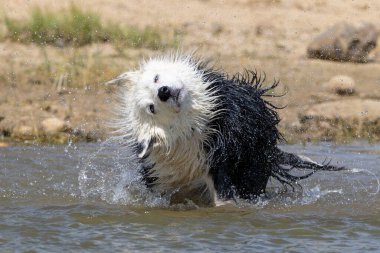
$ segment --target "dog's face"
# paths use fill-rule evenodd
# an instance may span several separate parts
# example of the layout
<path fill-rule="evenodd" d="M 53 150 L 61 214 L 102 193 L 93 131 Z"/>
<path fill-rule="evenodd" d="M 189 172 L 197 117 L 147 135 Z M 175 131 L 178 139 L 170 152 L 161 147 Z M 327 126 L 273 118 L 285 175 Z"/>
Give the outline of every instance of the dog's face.
<path fill-rule="evenodd" d="M 160 58 L 156 58 L 143 63 L 138 70 L 125 73 L 110 82 L 115 84 L 122 83 L 127 83 L 127 91 L 122 99 L 125 101 L 124 106 L 129 118 L 129 124 L 133 125 L 130 130 L 139 142 L 148 142 L 153 139 L 160 140 L 166 144 L 164 145 L 170 146 L 180 138 L 188 138 L 195 131 L 201 132 L 204 127 L 212 102 L 212 97 L 207 90 L 208 83 L 203 82 L 202 75 L 195 64 L 186 59 Z"/>
<path fill-rule="evenodd" d="M 194 70 L 183 64 L 161 61 L 150 61 L 142 66 L 141 69 L 135 72 L 130 72 L 130 75 L 133 88 L 133 93 L 136 111 L 141 119 L 145 119 L 159 125 L 169 127 L 173 127 L 183 116 L 187 115 L 192 105 L 192 94 L 191 87 L 201 80 L 196 80 Z"/>

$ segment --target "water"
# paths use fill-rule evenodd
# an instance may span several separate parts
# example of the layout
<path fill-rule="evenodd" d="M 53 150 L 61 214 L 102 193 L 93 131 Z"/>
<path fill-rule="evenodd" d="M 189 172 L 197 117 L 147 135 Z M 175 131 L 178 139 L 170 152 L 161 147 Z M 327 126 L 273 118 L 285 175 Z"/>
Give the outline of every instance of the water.
<path fill-rule="evenodd" d="M 308 156 L 319 161 L 331 158 L 334 164 L 338 161 L 353 169 L 345 172 L 328 172 L 316 174 L 311 178 L 303 181 L 303 191 L 274 194 L 268 198 L 251 203 L 241 201 L 212 208 L 195 208 L 191 206 L 168 207 L 167 200 L 151 194 L 142 187 L 134 170 L 134 164 L 128 161 L 128 152 L 105 144 L 73 144 L 66 146 L 14 146 L 0 149 L 0 252 L 74 252 L 83 251 L 106 252 L 119 252 L 200 251 L 211 251 L 298 252 L 351 252 L 380 251 L 380 198 L 378 177 L 380 177 L 380 146 L 361 143 L 340 146 L 325 143 L 314 145 L 291 145 L 281 147 L 286 150 Z"/>

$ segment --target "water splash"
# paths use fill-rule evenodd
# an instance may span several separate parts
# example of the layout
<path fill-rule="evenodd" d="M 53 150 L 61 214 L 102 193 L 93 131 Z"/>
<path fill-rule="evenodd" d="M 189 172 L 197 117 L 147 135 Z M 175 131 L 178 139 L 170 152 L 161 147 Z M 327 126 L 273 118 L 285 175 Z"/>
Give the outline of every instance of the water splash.
<path fill-rule="evenodd" d="M 139 172 L 139 166 L 134 158 L 130 149 L 126 147 L 122 147 L 112 141 L 107 141 L 102 143 L 100 148 L 93 153 L 82 159 L 80 163 L 80 169 L 78 178 L 79 188 L 82 197 L 88 200 L 101 200 L 110 204 L 131 205 L 137 206 L 142 205 L 152 207 L 163 206 L 167 206 L 169 201 L 165 198 L 156 195 L 149 191 L 142 182 Z"/>
<path fill-rule="evenodd" d="M 354 168 L 348 171 L 355 173 L 362 173 L 367 174 L 373 177 L 376 183 L 376 188 L 374 192 L 367 192 L 372 195 L 377 195 L 379 193 L 380 189 L 380 181 L 378 176 L 374 173 L 367 169 L 362 169 Z"/>
<path fill-rule="evenodd" d="M 156 195 L 149 191 L 141 181 L 141 177 L 139 173 L 139 166 L 135 159 L 130 149 L 112 140 L 108 140 L 90 152 L 86 149 L 89 153 L 83 155 L 78 170 L 79 174 L 78 177 L 79 189 L 81 197 L 90 201 L 103 201 L 110 204 L 157 207 L 168 207 L 170 201 L 168 196 L 164 197 Z M 337 205 L 363 201 L 371 196 L 376 195 L 380 192 L 380 181 L 377 175 L 369 170 L 363 169 L 353 169 L 342 172 L 336 173 L 317 173 L 309 180 L 301 181 L 302 188 L 294 192 L 290 191 L 282 193 L 280 189 L 268 193 L 267 196 L 250 201 L 238 200 L 232 201 L 235 206 L 242 207 L 246 207 L 261 208 L 272 205 L 281 206 L 312 205 L 320 202 L 327 203 L 331 205 Z M 69 147 L 73 151 L 78 152 L 79 150 L 69 143 Z M 230 205 L 230 202 L 221 202 L 220 205 Z"/>
<path fill-rule="evenodd" d="M 304 192 L 303 197 L 299 200 L 296 202 L 303 205 L 307 205 L 312 204 L 316 202 L 320 199 L 328 195 L 335 194 L 343 195 L 343 189 L 331 189 L 321 190 L 320 185 L 318 185 L 310 189 L 305 189 Z"/>

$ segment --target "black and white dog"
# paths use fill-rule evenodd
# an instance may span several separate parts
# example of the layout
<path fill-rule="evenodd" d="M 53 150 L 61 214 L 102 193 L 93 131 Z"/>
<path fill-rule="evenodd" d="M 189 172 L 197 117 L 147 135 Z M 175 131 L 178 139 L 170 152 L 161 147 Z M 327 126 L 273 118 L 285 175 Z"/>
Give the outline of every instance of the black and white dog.
<path fill-rule="evenodd" d="M 223 73 L 214 70 L 190 56 L 174 55 L 153 58 L 143 62 L 137 70 L 124 73 L 110 82 L 112 84 L 123 84 L 118 120 L 118 130 L 121 136 L 135 151 L 141 165 L 142 178 L 146 185 L 154 191 L 164 194 L 171 194 L 174 203 L 187 198 L 201 205 L 214 205 L 216 200 L 225 200 L 236 198 L 251 199 L 264 194 L 269 179 L 273 177 L 283 184 L 292 186 L 300 180 L 309 176 L 318 170 L 340 170 L 344 168 L 320 164 L 293 154 L 284 152 L 277 147 L 278 142 L 282 139 L 277 127 L 279 119 L 274 106 L 262 98 L 279 84 L 276 82 L 268 88 L 263 88 L 262 80 L 253 72 L 247 72 L 243 75 L 238 74 L 231 77 Z M 295 176 L 290 173 L 294 168 L 311 170 L 307 175 Z"/>

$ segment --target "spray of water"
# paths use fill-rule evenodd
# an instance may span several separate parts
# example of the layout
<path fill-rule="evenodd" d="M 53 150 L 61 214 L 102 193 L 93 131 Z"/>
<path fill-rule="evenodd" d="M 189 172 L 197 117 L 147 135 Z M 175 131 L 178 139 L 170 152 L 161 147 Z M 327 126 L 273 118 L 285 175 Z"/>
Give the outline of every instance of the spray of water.
<path fill-rule="evenodd" d="M 348 170 L 353 173 L 362 173 L 367 174 L 373 177 L 376 183 L 376 188 L 374 192 L 367 192 L 372 195 L 377 195 L 379 193 L 380 189 L 380 181 L 377 175 L 369 170 L 367 169 L 362 169 L 355 168 Z M 370 187 L 369 185 L 368 187 Z"/>
<path fill-rule="evenodd" d="M 78 179 L 80 192 L 82 197 L 88 200 L 99 200 L 104 201 L 110 204 L 133 205 L 138 206 L 142 205 L 151 207 L 164 206 L 168 206 L 168 200 L 149 191 L 141 181 L 139 170 L 139 166 L 132 154 L 131 150 L 127 147 L 122 147 L 111 139 L 106 141 L 93 153 L 82 159 Z"/>

